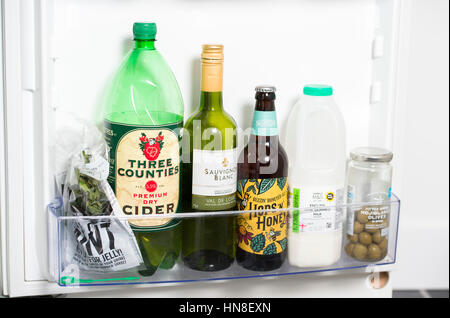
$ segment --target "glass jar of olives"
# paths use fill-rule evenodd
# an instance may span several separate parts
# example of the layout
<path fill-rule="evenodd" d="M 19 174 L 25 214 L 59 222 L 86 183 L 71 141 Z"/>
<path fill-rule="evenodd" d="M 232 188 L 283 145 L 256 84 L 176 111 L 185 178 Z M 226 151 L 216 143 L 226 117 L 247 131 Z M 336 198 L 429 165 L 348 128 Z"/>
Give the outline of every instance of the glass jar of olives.
<path fill-rule="evenodd" d="M 381 148 L 365 147 L 361 147 L 353 150 L 350 154 L 351 159 L 348 164 L 347 175 L 347 203 L 350 205 L 347 211 L 347 231 L 345 246 L 345 251 L 347 255 L 358 260 L 372 262 L 380 261 L 386 257 L 388 250 L 388 243 L 390 204 L 380 204 L 390 200 L 391 194 L 392 166 L 389 164 L 393 157 L 392 152 Z"/>

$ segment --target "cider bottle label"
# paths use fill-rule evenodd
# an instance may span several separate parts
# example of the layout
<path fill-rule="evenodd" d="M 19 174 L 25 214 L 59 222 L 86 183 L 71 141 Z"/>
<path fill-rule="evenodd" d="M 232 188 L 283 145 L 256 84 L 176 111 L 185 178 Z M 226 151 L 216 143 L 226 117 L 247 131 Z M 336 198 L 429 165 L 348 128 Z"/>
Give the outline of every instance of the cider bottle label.
<path fill-rule="evenodd" d="M 114 123 L 109 121 L 105 121 L 105 135 L 110 151 L 110 171 L 108 180 L 125 215 L 172 215 L 178 212 L 179 207 L 180 159 L 180 137 L 177 132 L 182 126 L 182 122 L 167 125 L 155 126 L 138 126 Z M 134 231 L 160 231 L 176 226 L 180 222 L 176 218 L 169 217 L 154 219 L 130 219 L 129 222 Z"/>
<path fill-rule="evenodd" d="M 237 189 L 238 207 L 239 210 L 261 210 L 261 212 L 256 212 L 244 213 L 237 218 L 238 241 L 238 246 L 243 250 L 250 253 L 261 255 L 271 255 L 283 252 L 287 246 L 287 212 L 271 212 L 270 209 L 283 209 L 288 207 L 288 191 L 287 178 L 271 178 L 269 179 L 247 179 L 239 180 Z"/>

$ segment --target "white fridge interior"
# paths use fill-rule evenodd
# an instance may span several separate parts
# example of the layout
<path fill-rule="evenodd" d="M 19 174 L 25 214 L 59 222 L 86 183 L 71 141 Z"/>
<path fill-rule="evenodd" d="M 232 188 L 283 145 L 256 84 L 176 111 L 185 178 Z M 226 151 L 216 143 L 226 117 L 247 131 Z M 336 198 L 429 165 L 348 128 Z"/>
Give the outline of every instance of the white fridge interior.
<path fill-rule="evenodd" d="M 394 151 L 394 134 L 398 41 L 402 1 L 378 0 L 299 0 L 246 0 L 236 1 L 214 0 L 151 0 L 5 0 L 2 7 L 4 78 L 4 120 L 0 122 L 6 147 L 0 157 L 5 168 L 1 182 L 1 248 L 3 294 L 14 296 L 82 292 L 103 289 L 96 287 L 62 288 L 48 281 L 46 206 L 55 195 L 53 146 L 61 136 L 57 134 L 58 128 L 71 125 L 56 114 L 67 112 L 92 122 L 100 123 L 102 119 L 102 97 L 108 83 L 124 56 L 133 47 L 131 27 L 134 21 L 155 21 L 158 27 L 156 46 L 171 67 L 177 79 L 184 98 L 186 119 L 198 106 L 200 94 L 200 52 L 202 43 L 219 43 L 225 46 L 224 107 L 236 119 L 238 126 L 245 129 L 250 127 L 254 103 L 254 86 L 267 83 L 277 87 L 277 112 L 281 135 L 289 111 L 299 97 L 304 83 L 326 83 L 333 86 L 336 100 L 345 119 L 348 150 L 357 146 L 380 146 Z M 366 274 L 339 273 L 332 277 L 292 276 L 289 284 L 286 279 L 253 281 L 271 296 L 268 285 L 281 287 L 295 284 L 287 289 L 294 297 L 308 292 L 308 286 L 334 284 L 352 286 L 353 290 L 367 289 Z M 207 292 L 221 284 L 187 284 L 175 287 L 164 287 L 165 292 L 183 297 L 189 289 Z M 228 282 L 225 284 L 238 284 L 249 291 L 253 289 L 243 282 Z"/>

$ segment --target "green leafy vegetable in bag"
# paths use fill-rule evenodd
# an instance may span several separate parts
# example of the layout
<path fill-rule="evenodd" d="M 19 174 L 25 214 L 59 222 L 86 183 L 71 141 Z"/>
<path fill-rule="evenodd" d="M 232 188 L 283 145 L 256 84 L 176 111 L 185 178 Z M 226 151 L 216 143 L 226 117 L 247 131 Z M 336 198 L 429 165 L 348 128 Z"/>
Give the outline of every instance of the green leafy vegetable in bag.
<path fill-rule="evenodd" d="M 79 168 L 75 168 L 76 177 L 77 183 L 70 186 L 71 195 L 75 196 L 74 200 L 71 200 L 70 205 L 72 209 L 85 216 L 109 215 L 112 211 L 112 207 L 105 193 L 100 189 L 101 181 L 100 181 L 80 172 Z M 89 164 L 91 156 L 83 151 L 84 163 Z"/>

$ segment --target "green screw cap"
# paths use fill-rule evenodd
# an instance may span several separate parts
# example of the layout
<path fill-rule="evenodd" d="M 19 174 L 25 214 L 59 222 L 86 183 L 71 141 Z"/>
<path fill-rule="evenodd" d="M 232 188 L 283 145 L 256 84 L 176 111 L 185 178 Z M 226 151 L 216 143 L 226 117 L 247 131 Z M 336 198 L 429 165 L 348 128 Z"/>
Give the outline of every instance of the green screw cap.
<path fill-rule="evenodd" d="M 315 96 L 329 96 L 333 95 L 333 89 L 330 85 L 326 85 L 310 84 L 312 85 L 308 85 L 304 86 L 303 91 L 304 95 Z"/>
<path fill-rule="evenodd" d="M 154 40 L 157 32 L 156 23 L 140 22 L 135 22 L 133 26 L 133 32 L 135 41 L 136 40 Z"/>

